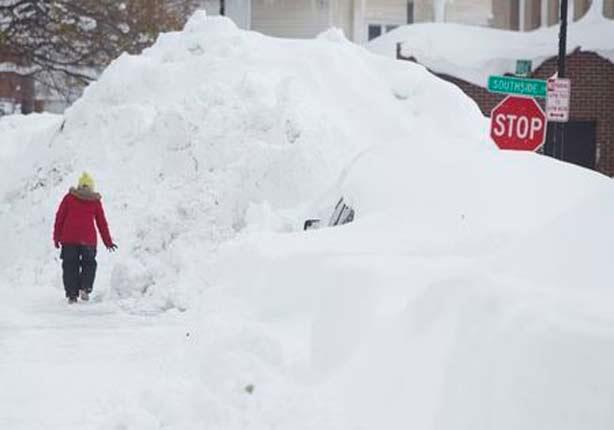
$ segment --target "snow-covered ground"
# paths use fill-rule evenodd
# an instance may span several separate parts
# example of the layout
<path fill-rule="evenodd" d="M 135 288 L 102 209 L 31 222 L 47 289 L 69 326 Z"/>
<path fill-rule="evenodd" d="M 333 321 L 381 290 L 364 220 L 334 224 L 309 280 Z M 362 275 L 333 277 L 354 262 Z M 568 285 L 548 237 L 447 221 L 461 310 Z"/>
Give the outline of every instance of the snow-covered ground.
<path fill-rule="evenodd" d="M 373 55 L 332 30 L 311 41 L 281 40 L 238 30 L 230 21 L 198 13 L 180 33 L 167 34 L 141 56 L 121 56 L 66 114 L 0 118 L 0 428 L 17 429 L 424 429 L 610 429 L 614 424 L 614 377 L 608 369 L 614 357 L 614 295 L 610 282 L 614 241 L 614 186 L 610 178 L 535 154 L 501 152 L 488 140 L 487 122 L 475 104 L 457 88 L 433 76 L 420 66 Z M 119 251 L 115 255 L 99 249 L 99 269 L 93 302 L 70 307 L 64 303 L 59 260 L 50 238 L 58 202 L 84 169 L 94 174 Z M 328 216 L 341 195 L 356 211 L 356 220 L 349 225 L 302 232 L 303 219 Z"/>

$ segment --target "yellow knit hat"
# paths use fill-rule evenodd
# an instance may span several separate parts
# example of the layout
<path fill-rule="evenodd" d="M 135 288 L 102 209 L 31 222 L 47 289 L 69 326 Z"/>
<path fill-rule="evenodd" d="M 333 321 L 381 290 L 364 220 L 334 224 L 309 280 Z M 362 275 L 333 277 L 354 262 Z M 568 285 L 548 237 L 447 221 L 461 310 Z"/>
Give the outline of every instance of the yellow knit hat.
<path fill-rule="evenodd" d="M 94 189 L 94 181 L 92 177 L 86 172 L 83 172 L 83 173 L 79 179 L 78 184 L 79 189 L 80 188 L 82 187 L 86 187 L 91 191 L 95 190 Z"/>

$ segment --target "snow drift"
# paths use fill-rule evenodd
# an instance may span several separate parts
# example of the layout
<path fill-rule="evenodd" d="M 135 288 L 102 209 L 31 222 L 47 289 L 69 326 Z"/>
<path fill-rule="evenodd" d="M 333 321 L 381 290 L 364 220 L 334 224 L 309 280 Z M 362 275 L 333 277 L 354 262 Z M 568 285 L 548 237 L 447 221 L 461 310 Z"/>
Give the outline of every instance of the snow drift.
<path fill-rule="evenodd" d="M 373 429 L 612 428 L 614 381 L 607 369 L 614 356 L 614 319 L 608 278 L 614 247 L 612 179 L 537 155 L 499 152 L 487 138 L 487 123 L 474 103 L 457 88 L 432 76 L 420 66 L 376 56 L 348 42 L 334 29 L 311 41 L 276 39 L 238 30 L 230 21 L 197 13 L 182 32 L 167 34 L 141 56 L 121 56 L 64 116 L 11 117 L 0 120 L 0 233 L 5 243 L 0 252 L 0 292 L 7 308 L 13 291 L 27 296 L 53 287 L 61 297 L 59 269 L 50 241 L 53 213 L 61 197 L 83 169 L 94 173 L 120 253 L 112 259 L 101 254 L 100 275 L 96 285 L 98 300 L 136 313 L 189 308 L 186 335 L 161 345 L 158 361 L 148 361 L 146 381 L 122 385 L 122 395 L 101 390 L 93 413 L 81 424 L 96 428 L 214 428 Z M 357 210 L 354 224 L 301 233 L 304 217 L 326 216 L 341 195 Z"/>
<path fill-rule="evenodd" d="M 202 264 L 216 244 L 245 226 L 249 205 L 267 204 L 273 209 L 292 208 L 312 199 L 328 186 L 353 154 L 375 143 L 397 139 L 430 138 L 420 134 L 435 112 L 456 125 L 459 135 L 473 134 L 474 145 L 481 128 L 467 125 L 479 122 L 479 110 L 454 87 L 437 80 L 419 67 L 406 68 L 368 54 L 334 30 L 313 41 L 280 40 L 238 30 L 231 21 L 196 13 L 183 32 L 161 35 L 156 45 L 140 56 L 124 55 L 112 64 L 63 118 L 35 120 L 15 130 L 25 119 L 3 119 L 3 148 L 17 148 L 29 157 L 3 157 L 3 216 L 15 218 L 1 225 L 8 240 L 1 259 L 9 270 L 9 285 L 27 275 L 27 284 L 50 286 L 60 284 L 52 251 L 46 245 L 24 250 L 18 242 L 39 243 L 48 235 L 56 203 L 82 170 L 91 171 L 103 196 L 114 236 L 122 249 L 123 262 L 114 266 L 111 280 L 105 278 L 98 285 L 119 297 L 157 296 L 157 307 L 173 306 L 182 302 L 183 286 L 207 283 Z M 26 275 L 22 267 L 38 267 L 37 271 Z M 438 98 L 455 101 L 439 106 Z M 41 129 L 33 135 L 29 127 Z"/>

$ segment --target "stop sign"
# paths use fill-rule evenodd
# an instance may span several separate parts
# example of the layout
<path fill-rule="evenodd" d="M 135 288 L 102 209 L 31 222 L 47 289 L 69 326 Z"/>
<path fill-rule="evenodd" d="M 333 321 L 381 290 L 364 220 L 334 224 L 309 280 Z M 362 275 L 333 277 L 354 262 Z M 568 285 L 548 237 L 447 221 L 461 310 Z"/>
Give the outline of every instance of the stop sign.
<path fill-rule="evenodd" d="M 540 148 L 544 144 L 546 133 L 546 117 L 544 112 L 537 102 L 532 98 L 511 96 L 507 96 L 504 100 L 497 105 L 491 112 L 491 128 L 490 133 L 492 138 L 500 149 L 534 151 Z"/>

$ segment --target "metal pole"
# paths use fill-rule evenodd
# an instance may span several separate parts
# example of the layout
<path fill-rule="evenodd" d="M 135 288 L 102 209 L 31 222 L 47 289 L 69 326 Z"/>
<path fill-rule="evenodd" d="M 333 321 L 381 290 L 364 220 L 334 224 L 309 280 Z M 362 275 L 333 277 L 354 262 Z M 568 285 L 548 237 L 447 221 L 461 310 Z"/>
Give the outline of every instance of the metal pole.
<path fill-rule="evenodd" d="M 568 0 L 561 0 L 561 6 L 560 10 L 561 18 L 560 22 L 559 43 L 558 65 L 557 66 L 558 69 L 557 78 L 564 78 L 566 74 L 565 69 L 566 50 L 567 30 Z M 565 123 L 557 123 L 555 134 L 555 151 L 557 151 L 556 145 L 556 141 L 560 142 L 558 150 L 558 158 L 562 160 L 564 159 L 564 139 Z"/>
<path fill-rule="evenodd" d="M 407 3 L 407 16 L 406 18 L 407 24 L 413 24 L 414 22 L 414 0 L 408 0 Z"/>
<path fill-rule="evenodd" d="M 559 45 L 558 68 L 558 78 L 565 78 L 565 64 L 566 50 L 567 28 L 568 1 L 569 0 L 561 0 L 561 18 L 559 38 Z"/>

